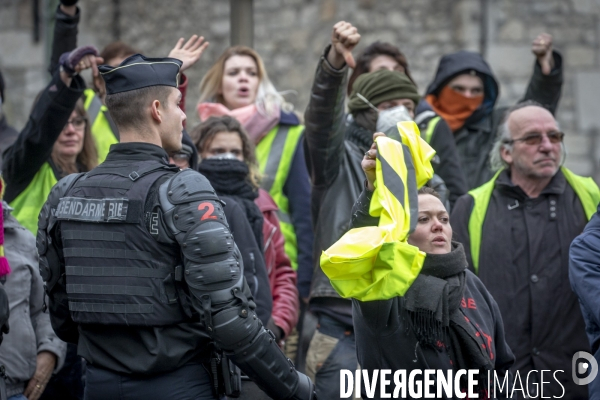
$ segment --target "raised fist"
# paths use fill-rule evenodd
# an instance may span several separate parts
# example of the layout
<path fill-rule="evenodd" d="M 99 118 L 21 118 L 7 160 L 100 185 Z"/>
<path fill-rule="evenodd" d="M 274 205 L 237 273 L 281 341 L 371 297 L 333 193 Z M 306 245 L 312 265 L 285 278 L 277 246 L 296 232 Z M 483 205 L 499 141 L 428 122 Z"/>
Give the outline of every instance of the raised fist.
<path fill-rule="evenodd" d="M 340 21 L 334 25 L 331 40 L 332 46 L 328 54 L 328 60 L 333 67 L 337 69 L 342 68 L 345 62 L 351 68 L 355 68 L 355 62 L 351 52 L 361 39 L 356 27 L 354 27 L 350 22 Z"/>

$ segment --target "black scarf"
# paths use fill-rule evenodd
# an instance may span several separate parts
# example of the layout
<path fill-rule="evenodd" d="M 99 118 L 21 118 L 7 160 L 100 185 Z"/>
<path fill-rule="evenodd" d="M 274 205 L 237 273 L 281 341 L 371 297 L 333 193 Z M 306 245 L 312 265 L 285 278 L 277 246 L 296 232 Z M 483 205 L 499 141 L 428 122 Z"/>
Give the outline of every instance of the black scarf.
<path fill-rule="evenodd" d="M 263 216 L 260 210 L 254 201 L 258 196 L 258 190 L 252 186 L 249 180 L 249 168 L 245 163 L 236 159 L 216 158 L 203 159 L 198 166 L 198 171 L 204 175 L 209 181 L 219 196 L 231 196 L 237 201 L 244 211 L 253 231 L 259 248 L 263 252 L 263 236 L 262 232 L 263 222 Z"/>
<path fill-rule="evenodd" d="M 366 152 L 371 146 L 373 142 L 373 133 L 375 132 L 378 115 L 378 113 L 371 109 L 358 112 L 353 115 L 353 121 L 349 123 L 346 132 L 346 139 L 357 145 L 361 151 Z"/>
<path fill-rule="evenodd" d="M 423 267 L 419 275 L 404 297 L 404 305 L 412 321 L 413 330 L 421 344 L 436 348 L 435 344 L 438 340 L 443 341 L 447 338 L 454 365 L 457 369 L 480 369 L 480 377 L 487 377 L 487 371 L 493 369 L 493 365 L 485 349 L 481 347 L 475 328 L 467 320 L 460 306 L 464 293 L 466 282 L 466 270 L 467 262 L 462 244 L 453 241 L 451 253 L 443 254 L 427 254 Z"/>

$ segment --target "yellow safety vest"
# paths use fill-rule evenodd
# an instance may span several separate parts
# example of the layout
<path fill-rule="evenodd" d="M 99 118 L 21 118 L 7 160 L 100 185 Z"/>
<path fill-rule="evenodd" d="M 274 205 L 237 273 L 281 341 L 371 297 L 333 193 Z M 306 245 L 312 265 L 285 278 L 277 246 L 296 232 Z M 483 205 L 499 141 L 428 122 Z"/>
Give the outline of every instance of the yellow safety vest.
<path fill-rule="evenodd" d="M 404 295 L 420 272 L 426 255 L 416 247 L 407 243 L 408 235 L 415 227 L 418 217 L 418 188 L 425 184 L 433 175 L 433 169 L 430 162 L 436 152 L 419 136 L 417 125 L 413 122 L 399 122 L 398 126 L 402 143 L 387 137 L 376 138 L 378 153 L 376 163 L 376 175 L 375 188 L 370 205 L 369 212 L 372 217 L 379 217 L 379 225 L 352 229 L 329 248 L 323 252 L 320 258 L 320 264 L 323 271 L 329 278 L 334 289 L 344 298 L 354 298 L 362 301 L 383 300 Z"/>
<path fill-rule="evenodd" d="M 303 125 L 289 126 L 274 127 L 256 146 L 256 154 L 260 170 L 263 176 L 261 187 L 269 193 L 279 208 L 278 213 L 281 228 L 285 243 L 285 251 L 291 262 L 293 270 L 297 270 L 298 265 L 297 258 L 297 241 L 295 229 L 291 222 L 289 199 L 283 192 L 283 188 L 288 177 L 294 155 L 303 133 L 304 129 Z"/>
<path fill-rule="evenodd" d="M 106 157 L 112 144 L 118 143 L 117 134 L 116 136 L 117 129 L 106 116 L 108 109 L 101 101 L 93 90 L 88 88 L 84 90 L 85 100 L 84 106 L 87 112 L 90 123 L 92 135 L 94 138 L 98 155 L 98 163 L 102 163 Z"/>
<path fill-rule="evenodd" d="M 421 132 L 421 137 L 429 144 L 431 143 L 432 137 L 435 129 L 441 118 L 440 116 L 435 116 L 437 117 L 434 117 L 429 121 L 427 125 L 427 129 L 423 132 Z"/>
<path fill-rule="evenodd" d="M 37 232 L 38 216 L 52 188 L 57 182 L 54 172 L 48 162 L 45 162 L 25 190 L 20 193 L 9 205 L 14 209 L 12 215 L 26 228 L 36 236 Z M 100 163 L 104 161 L 111 145 L 119 142 L 112 130 L 116 130 L 105 116 L 107 109 L 101 102 L 92 89 L 87 89 L 84 91 L 85 99 L 84 106 L 87 112 L 98 154 L 98 162 Z"/>
<path fill-rule="evenodd" d="M 468 192 L 474 198 L 474 205 L 469 220 L 468 227 L 471 252 L 471 256 L 475 273 L 478 273 L 480 253 L 483 225 L 491 197 L 495 186 L 495 182 L 502 170 L 496 173 L 492 179 L 483 185 Z M 560 168 L 570 186 L 572 187 L 582 204 L 588 221 L 594 214 L 600 201 L 600 190 L 591 177 L 583 177 L 575 174 L 565 167 Z"/>
<path fill-rule="evenodd" d="M 49 195 L 53 186 L 58 182 L 50 165 L 47 161 L 42 166 L 28 186 L 9 204 L 13 209 L 12 214 L 19 222 L 22 225 L 29 230 L 35 235 L 37 234 L 38 218 L 39 214 Z"/>

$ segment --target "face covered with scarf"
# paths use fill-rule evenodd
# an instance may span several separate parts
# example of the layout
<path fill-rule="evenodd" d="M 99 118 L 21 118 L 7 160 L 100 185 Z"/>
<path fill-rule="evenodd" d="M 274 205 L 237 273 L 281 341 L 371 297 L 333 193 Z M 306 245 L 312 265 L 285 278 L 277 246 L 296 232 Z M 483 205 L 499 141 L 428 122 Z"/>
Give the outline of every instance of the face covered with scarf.
<path fill-rule="evenodd" d="M 454 133 L 464 125 L 466 120 L 480 107 L 484 99 L 484 85 L 482 80 L 473 70 L 469 73 L 463 73 L 451 79 L 448 84 L 444 86 L 437 96 L 433 94 L 426 96 L 426 99 L 432 107 L 448 124 Z"/>

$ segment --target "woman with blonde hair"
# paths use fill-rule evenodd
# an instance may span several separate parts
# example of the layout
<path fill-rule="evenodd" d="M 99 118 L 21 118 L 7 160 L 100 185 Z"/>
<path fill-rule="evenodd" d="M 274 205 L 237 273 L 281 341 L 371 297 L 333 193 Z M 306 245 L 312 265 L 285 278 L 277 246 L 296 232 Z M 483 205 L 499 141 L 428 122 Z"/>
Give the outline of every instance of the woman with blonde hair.
<path fill-rule="evenodd" d="M 291 261 L 293 268 L 298 270 L 298 286 L 301 297 L 307 298 L 313 269 L 313 234 L 310 218 L 310 182 L 304 158 L 303 144 L 303 134 L 304 128 L 290 103 L 286 102 L 270 81 L 261 57 L 253 49 L 243 46 L 236 46 L 227 49 L 205 75 L 200 85 L 200 100 L 198 106 L 198 113 L 202 122 L 211 117 L 231 116 L 239 121 L 256 147 L 256 156 L 260 172 L 263 176 L 261 187 L 269 193 L 279 208 L 278 214 L 285 241 L 285 251 Z"/>

